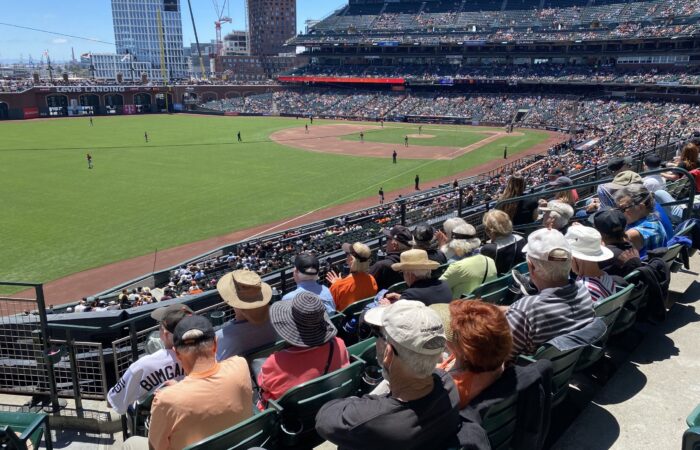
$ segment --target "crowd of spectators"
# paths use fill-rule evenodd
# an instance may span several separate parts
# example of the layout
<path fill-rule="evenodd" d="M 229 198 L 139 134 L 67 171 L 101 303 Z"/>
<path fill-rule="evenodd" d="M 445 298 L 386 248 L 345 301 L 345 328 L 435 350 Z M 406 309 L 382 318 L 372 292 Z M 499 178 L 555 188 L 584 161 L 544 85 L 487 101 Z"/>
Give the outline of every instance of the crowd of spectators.
<path fill-rule="evenodd" d="M 700 70 L 697 66 L 641 67 L 633 67 L 606 65 L 597 66 L 554 64 L 520 65 L 493 65 L 483 66 L 450 64 L 416 65 L 399 65 L 388 66 L 363 66 L 357 65 L 347 66 L 309 65 L 294 71 L 291 75 L 308 76 L 383 78 L 390 77 L 403 78 L 409 81 L 438 81 L 443 79 L 498 80 L 548 83 L 577 82 L 641 84 L 655 84 L 662 83 L 678 85 L 700 85 Z"/>
<path fill-rule="evenodd" d="M 542 8 L 514 9 L 509 5 L 502 11 L 500 3 L 469 4 L 470 11 L 465 11 L 464 3 L 446 4 L 442 11 L 431 10 L 428 6 L 416 8 L 416 4 L 407 3 L 403 6 L 393 6 L 390 11 L 382 10 L 369 15 L 367 11 L 355 11 L 352 7 L 344 9 L 315 25 L 302 40 L 312 37 L 325 37 L 344 34 L 368 36 L 400 32 L 415 34 L 422 33 L 431 34 L 469 32 L 482 35 L 479 39 L 495 40 L 509 34 L 515 39 L 526 38 L 534 29 L 543 33 L 536 38 L 548 40 L 547 34 L 559 35 L 563 32 L 570 31 L 587 40 L 596 38 L 607 32 L 609 37 L 630 36 L 640 32 L 645 36 L 658 36 L 663 25 L 657 25 L 681 18 L 695 17 L 700 14 L 700 6 L 697 1 L 675 1 L 653 0 L 652 1 L 626 2 L 587 5 L 583 4 L 555 8 L 550 4 Z M 596 32 L 587 35 L 585 29 L 597 28 Z M 512 31 L 515 27 L 522 29 L 524 34 Z M 512 29 L 503 34 L 502 29 Z"/>

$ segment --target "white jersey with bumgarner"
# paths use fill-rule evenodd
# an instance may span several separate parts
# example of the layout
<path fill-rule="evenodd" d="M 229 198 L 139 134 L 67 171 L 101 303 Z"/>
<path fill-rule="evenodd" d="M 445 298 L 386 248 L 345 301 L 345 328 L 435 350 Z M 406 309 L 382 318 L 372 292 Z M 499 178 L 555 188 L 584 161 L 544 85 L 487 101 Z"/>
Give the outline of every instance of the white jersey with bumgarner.
<path fill-rule="evenodd" d="M 125 414 L 129 405 L 148 396 L 167 381 L 172 380 L 179 381 L 185 377 L 184 371 L 177 361 L 175 353 L 172 349 L 161 349 L 154 353 L 143 357 L 132 364 L 108 394 L 108 401 L 117 413 Z"/>

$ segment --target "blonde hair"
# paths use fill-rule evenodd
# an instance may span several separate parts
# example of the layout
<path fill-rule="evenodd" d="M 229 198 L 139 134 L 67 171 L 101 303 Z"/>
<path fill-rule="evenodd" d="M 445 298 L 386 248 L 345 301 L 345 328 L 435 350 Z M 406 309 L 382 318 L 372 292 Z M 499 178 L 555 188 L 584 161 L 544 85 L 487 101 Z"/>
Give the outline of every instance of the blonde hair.
<path fill-rule="evenodd" d="M 504 237 L 512 234 L 513 228 L 512 222 L 508 214 L 501 210 L 493 209 L 484 214 L 483 219 L 483 223 L 486 233 L 491 239 L 499 237 Z"/>
<path fill-rule="evenodd" d="M 353 255 L 349 255 L 352 257 L 352 262 L 350 266 L 350 272 L 352 273 L 365 272 L 369 272 L 370 263 L 370 259 L 363 262 Z M 368 254 L 372 253 L 369 247 L 364 244 L 360 243 L 356 243 L 352 245 L 357 249 L 364 250 Z"/>

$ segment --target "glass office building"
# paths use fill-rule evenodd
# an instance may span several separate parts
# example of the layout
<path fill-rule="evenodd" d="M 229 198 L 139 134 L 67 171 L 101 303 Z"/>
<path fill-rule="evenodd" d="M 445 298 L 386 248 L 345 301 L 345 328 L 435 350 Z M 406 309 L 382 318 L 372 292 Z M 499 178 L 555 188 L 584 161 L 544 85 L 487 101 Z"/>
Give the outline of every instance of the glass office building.
<path fill-rule="evenodd" d="M 182 21 L 180 0 L 111 0 L 116 47 L 119 55 L 129 54 L 138 62 L 148 62 L 152 66 L 148 78 L 155 79 L 161 79 L 161 40 L 157 15 L 160 10 L 162 29 L 162 46 L 166 72 L 168 79 L 188 77 L 188 68 L 183 50 Z"/>

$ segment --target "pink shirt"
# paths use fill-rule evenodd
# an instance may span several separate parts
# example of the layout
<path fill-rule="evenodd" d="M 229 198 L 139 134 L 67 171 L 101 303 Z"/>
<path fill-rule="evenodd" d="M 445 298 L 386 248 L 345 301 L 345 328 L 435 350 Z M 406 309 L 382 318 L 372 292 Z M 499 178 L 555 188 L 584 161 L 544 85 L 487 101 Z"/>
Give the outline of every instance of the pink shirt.
<path fill-rule="evenodd" d="M 297 347 L 292 347 L 277 352 L 268 357 L 261 368 L 257 381 L 262 391 L 261 396 L 264 403 L 271 399 L 277 399 L 290 389 L 303 383 L 324 375 L 323 371 L 327 363 L 330 349 L 330 343 L 334 345 L 332 358 L 328 373 L 349 365 L 349 355 L 343 341 L 336 336 L 330 342 L 318 347 L 305 348 Z M 258 406 L 261 410 L 265 407 L 259 403 Z"/>

